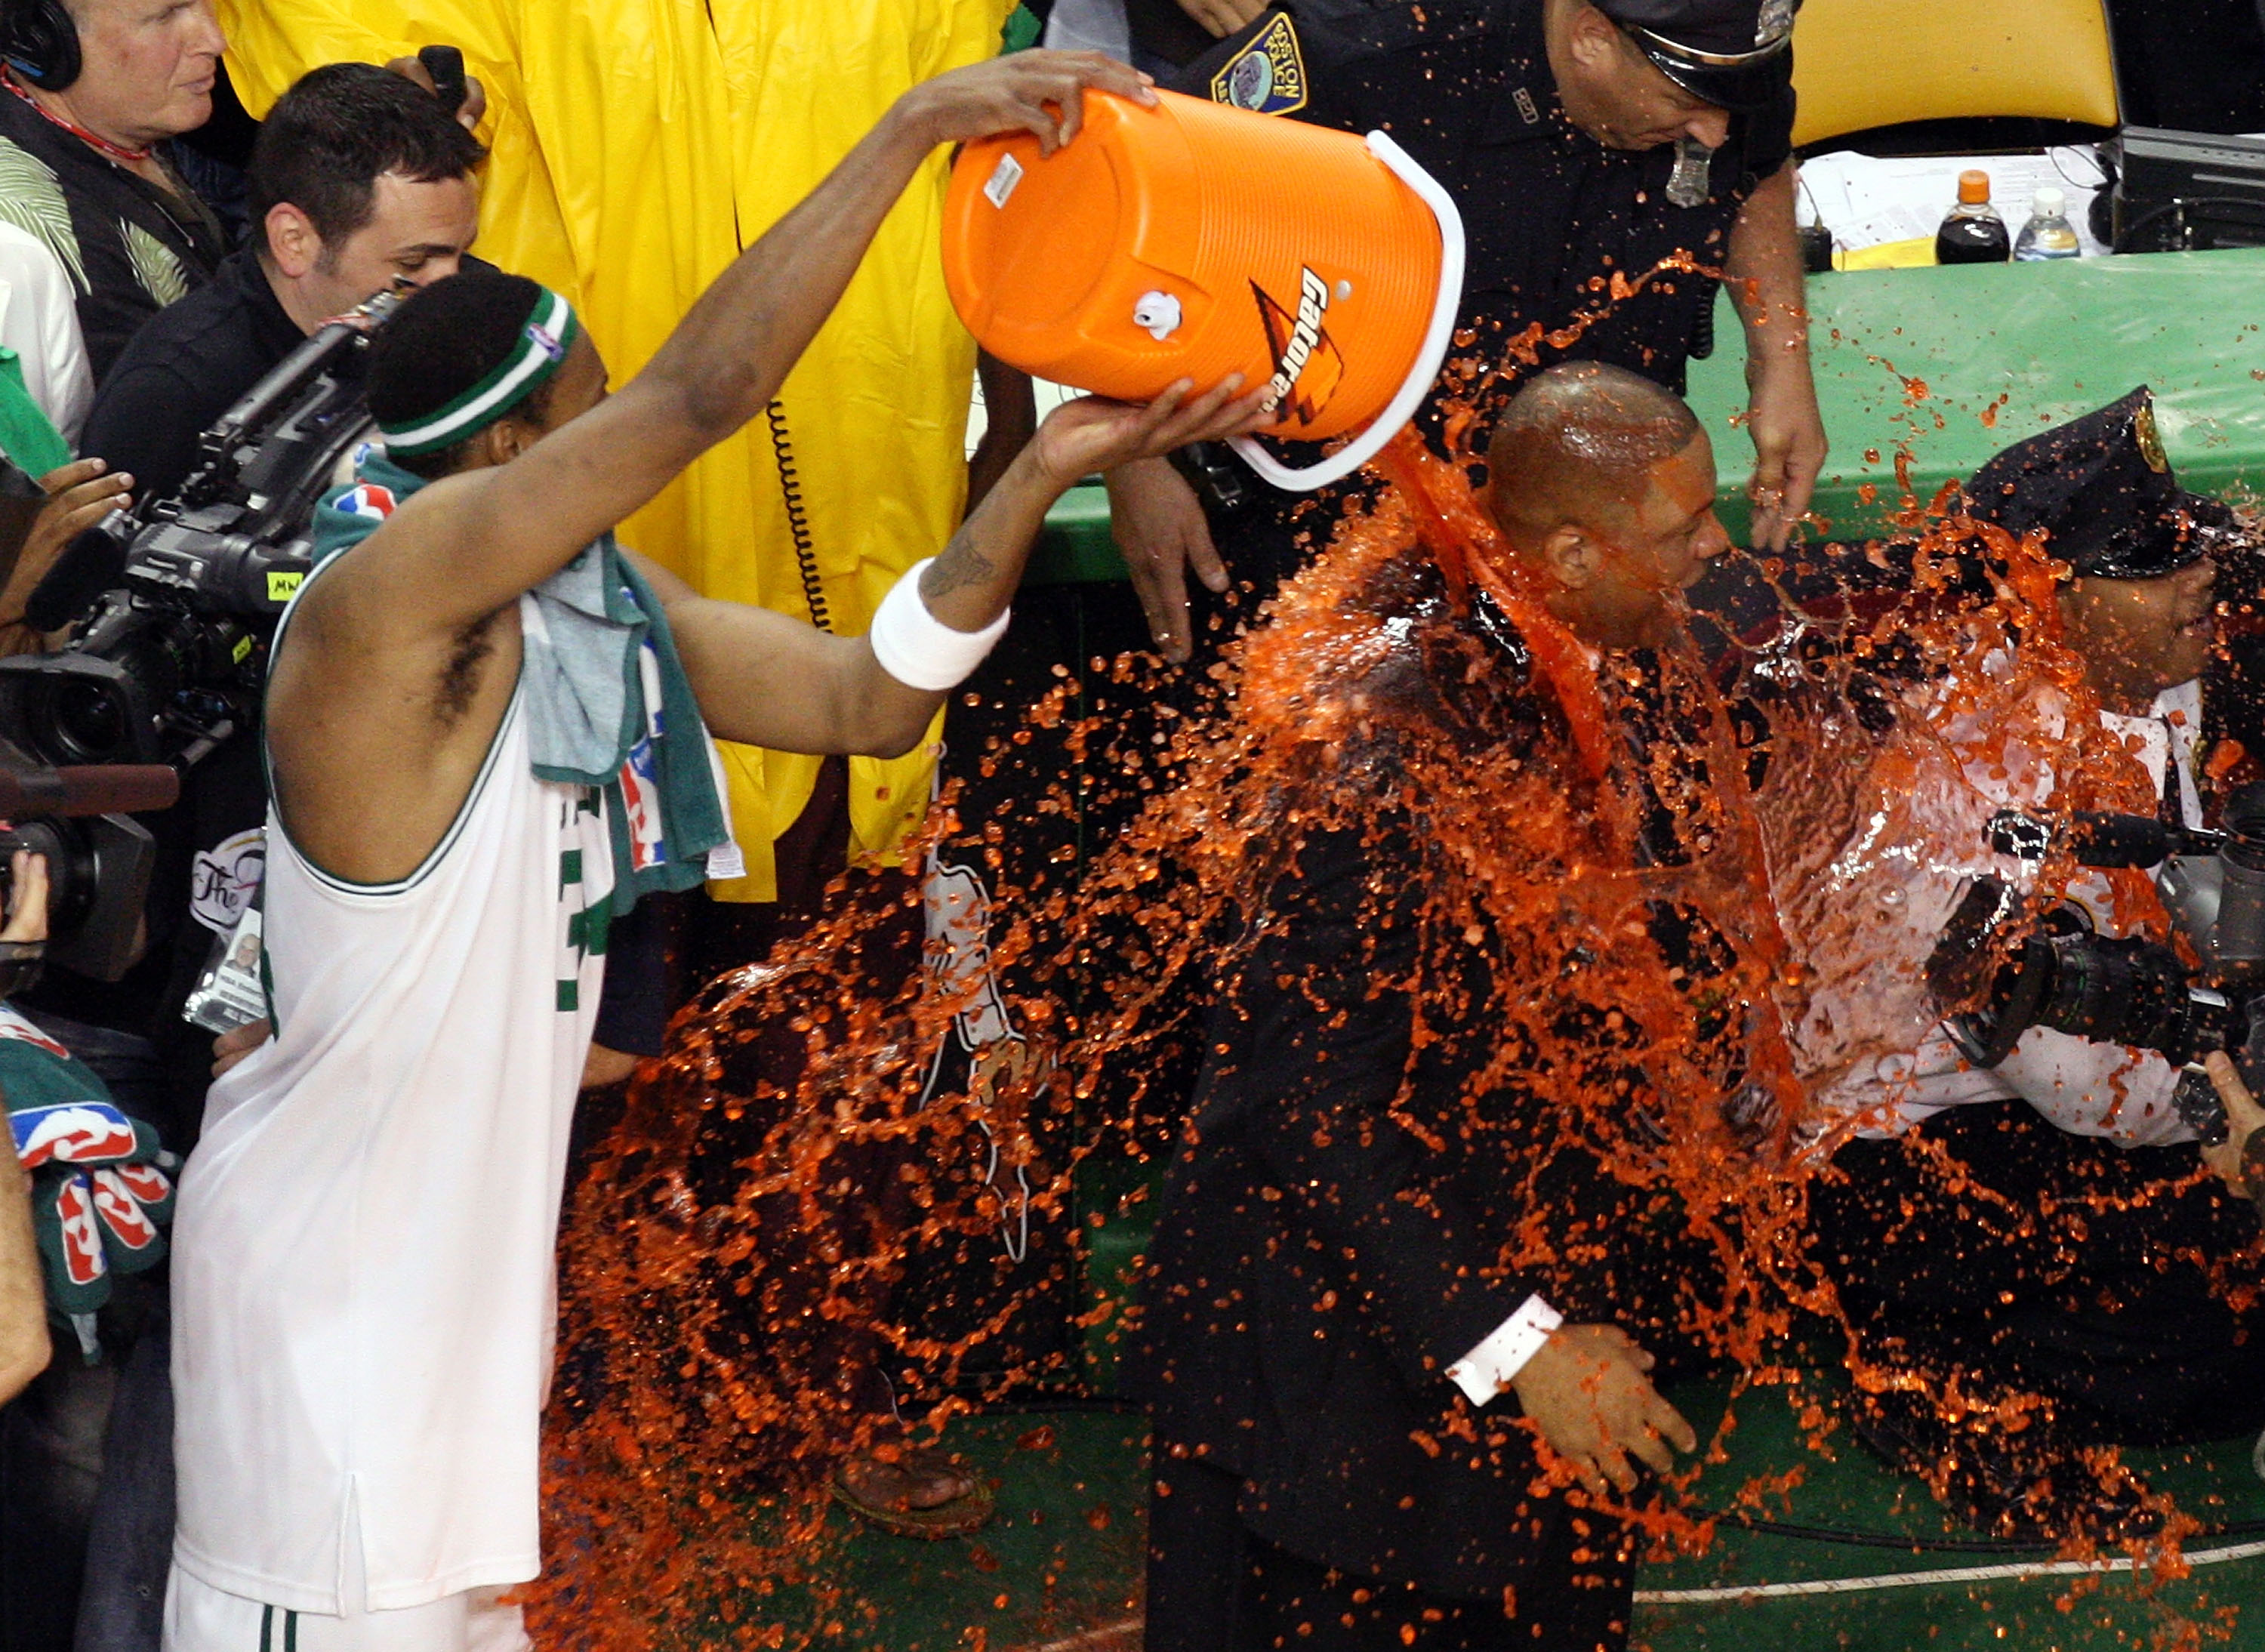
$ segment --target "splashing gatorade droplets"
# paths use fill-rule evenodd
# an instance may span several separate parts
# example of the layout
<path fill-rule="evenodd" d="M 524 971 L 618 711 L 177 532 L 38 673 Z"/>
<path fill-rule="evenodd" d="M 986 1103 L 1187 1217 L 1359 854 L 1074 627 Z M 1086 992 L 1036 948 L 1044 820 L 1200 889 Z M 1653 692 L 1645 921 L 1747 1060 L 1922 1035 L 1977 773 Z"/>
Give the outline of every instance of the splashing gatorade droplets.
<path fill-rule="evenodd" d="M 569 1227 L 546 1576 L 530 1612 L 606 1652 L 645 1652 L 699 1627 L 744 1646 L 824 1644 L 828 1623 L 872 1622 L 889 1605 L 842 1595 L 819 1533 L 830 1466 L 871 1424 L 845 1406 L 826 1354 L 828 1325 L 869 1320 L 909 1415 L 939 1424 L 983 1394 L 1042 1393 L 1074 1372 L 1072 1350 L 1031 1345 L 1020 1325 L 1080 1268 L 1076 1188 L 1167 1154 L 1186 1098 L 1172 1052 L 1192 1039 L 1186 982 L 1231 978 L 1250 957 L 1245 929 L 1299 844 L 1331 832 L 1372 846 L 1423 826 L 1423 872 L 1377 894 L 1405 922 L 1409 950 L 1388 985 L 1415 990 L 1426 1039 L 1456 1041 L 1479 1004 L 1518 1006 L 1431 1130 L 1491 1143 L 1539 1118 L 1514 1151 L 1538 1162 L 1600 1168 L 1609 1208 L 1685 1233 L 1701 1256 L 1682 1270 L 1594 1271 L 1558 1182 L 1537 1189 L 1535 1219 L 1504 1229 L 1504 1257 L 1596 1296 L 1788 1397 L 1821 1442 L 1830 1412 L 1790 1368 L 1786 1339 L 1807 1313 L 1833 1321 L 1835 1295 L 1806 1247 L 1804 1204 L 1842 1123 L 1813 1114 L 1809 1099 L 1861 1059 L 1900 1047 L 1934 1015 L 1892 902 L 1912 864 L 1972 855 L 1963 815 L 1909 805 L 1929 765 L 2044 764 L 2073 799 L 2129 799 L 2129 760 L 2068 734 L 2097 711 L 2070 656 L 2055 646 L 2048 548 L 1954 518 L 1807 585 L 1755 569 L 1781 618 L 1709 657 L 1678 647 L 1633 675 L 1550 643 L 1547 615 L 1509 564 L 1465 469 L 1406 442 L 1394 451 L 1392 483 L 1285 592 L 1226 673 L 1231 711 L 1201 727 L 1091 715 L 1099 702 L 1143 697 L 1130 662 L 1062 681 L 997 753 L 1074 753 L 1014 822 L 936 820 L 944 849 L 998 870 L 1001 832 L 1088 818 L 1079 775 L 1113 776 L 1138 817 L 1077 879 L 1045 862 L 994 886 L 996 979 L 1046 1053 L 1007 1086 L 1010 1131 L 965 1095 L 921 1095 L 925 1059 L 958 1008 L 933 995 L 872 999 L 836 963 L 875 913 L 839 910 L 791 948 L 710 988 L 578 1193 Z M 1035 1188 L 1031 1274 L 1001 1273 L 997 1203 L 980 1170 L 1001 1139 Z M 1688 1547 L 1708 1540 L 1707 1513 L 1765 1488 L 1722 1483 L 1705 1468 L 1637 1510 L 1646 1529 Z M 1490 612 L 1526 644 L 1540 713 L 1520 743 L 1478 740 L 1504 679 Z M 875 1319 L 872 1286 L 944 1255 L 968 1267 L 958 1299 Z M 884 1198 L 862 1168 L 885 1142 L 911 1173 Z M 1617 731 L 1644 717 L 1671 761 L 1641 764 Z M 1946 1388 L 1921 1399 L 1966 1418 L 2012 1403 Z M 1121 1294 L 1091 1302 L 1089 1335 L 1121 1337 Z M 1647 817 L 1676 857 L 1649 864 L 1629 852 Z M 1658 913 L 1687 964 L 1664 969 Z M 1891 1386 L 1908 1375 L 1859 1365 L 1857 1382 Z M 2065 717 L 2012 716 L 2057 695 Z M 2041 888 L 2078 871 L 2048 862 Z"/>

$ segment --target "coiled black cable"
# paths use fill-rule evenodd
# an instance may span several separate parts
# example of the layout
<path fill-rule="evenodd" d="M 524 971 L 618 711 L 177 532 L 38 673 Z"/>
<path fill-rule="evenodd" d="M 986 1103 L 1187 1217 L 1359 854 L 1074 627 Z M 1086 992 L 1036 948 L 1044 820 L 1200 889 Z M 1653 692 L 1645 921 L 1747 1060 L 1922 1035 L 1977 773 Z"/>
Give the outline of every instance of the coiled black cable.
<path fill-rule="evenodd" d="M 812 623 L 822 631 L 834 631 L 829 608 L 819 578 L 813 542 L 782 402 L 775 398 L 767 403 L 765 412 L 799 577 Z"/>

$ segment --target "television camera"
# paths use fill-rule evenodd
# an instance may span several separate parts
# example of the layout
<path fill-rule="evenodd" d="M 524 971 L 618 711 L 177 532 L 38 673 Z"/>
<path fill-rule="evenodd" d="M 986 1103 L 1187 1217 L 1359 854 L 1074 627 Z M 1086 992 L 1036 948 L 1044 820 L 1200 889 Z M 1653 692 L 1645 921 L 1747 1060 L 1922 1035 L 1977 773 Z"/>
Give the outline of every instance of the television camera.
<path fill-rule="evenodd" d="M 2190 828 L 2142 816 L 2079 811 L 2053 820 L 2006 810 L 1991 821 L 1989 840 L 1999 853 L 2037 862 L 2057 849 L 2095 869 L 2158 869 L 2154 883 L 2190 954 L 2165 941 L 2101 936 L 2080 908 L 2069 902 L 2042 903 L 1992 876 L 1975 879 L 1943 931 L 1926 972 L 1959 1052 L 1979 1068 L 1998 1066 L 2030 1027 L 2044 1026 L 2080 1038 L 2151 1050 L 2188 1070 L 2174 1099 L 2181 1113 L 2207 1141 L 2225 1139 L 2224 1114 L 2198 1061 L 2214 1049 L 2230 1053 L 2252 1087 L 2265 1092 L 2265 782 L 2242 788 L 2229 802 L 2223 832 Z"/>
<path fill-rule="evenodd" d="M 119 513 L 76 538 L 26 603 L 27 619 L 41 630 L 80 622 L 71 642 L 59 652 L 0 659 L 0 735 L 38 760 L 55 765 L 169 764 L 186 769 L 256 717 L 274 623 L 311 567 L 310 525 L 315 505 L 371 426 L 362 397 L 361 364 L 371 335 L 402 302 L 397 288 L 322 326 L 201 435 L 197 462 L 175 495 Z"/>

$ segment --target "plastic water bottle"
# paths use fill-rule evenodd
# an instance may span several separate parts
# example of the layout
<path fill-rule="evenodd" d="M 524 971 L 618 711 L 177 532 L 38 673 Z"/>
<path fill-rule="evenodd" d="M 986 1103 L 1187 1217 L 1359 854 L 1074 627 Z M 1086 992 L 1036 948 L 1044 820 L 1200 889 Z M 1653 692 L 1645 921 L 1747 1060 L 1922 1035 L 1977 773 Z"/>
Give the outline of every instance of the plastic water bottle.
<path fill-rule="evenodd" d="M 2049 186 L 2038 189 L 2033 198 L 2032 213 L 2015 241 L 2013 254 L 2014 261 L 2042 261 L 2080 257 L 2081 248 L 2078 235 L 2065 215 L 2065 197 L 2060 189 Z"/>
<path fill-rule="evenodd" d="M 2005 262 L 2009 258 L 2010 240 L 2005 224 L 1990 202 L 1990 181 L 1986 172 L 1977 169 L 1963 171 L 1958 179 L 1958 201 L 1941 224 L 1936 239 L 1937 263 L 1944 265 Z"/>

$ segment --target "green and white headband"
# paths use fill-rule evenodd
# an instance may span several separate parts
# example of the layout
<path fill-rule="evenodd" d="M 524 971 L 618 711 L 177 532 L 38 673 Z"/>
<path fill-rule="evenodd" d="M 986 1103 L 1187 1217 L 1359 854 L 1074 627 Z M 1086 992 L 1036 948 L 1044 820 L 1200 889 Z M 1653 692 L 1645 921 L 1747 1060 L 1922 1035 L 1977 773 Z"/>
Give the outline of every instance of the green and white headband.
<path fill-rule="evenodd" d="M 506 415 L 557 373 L 571 350 L 580 327 L 573 309 L 564 298 L 546 287 L 541 288 L 528 320 L 506 358 L 477 382 L 441 407 L 402 426 L 378 425 L 389 455 L 397 458 L 417 457 L 455 446 Z"/>

